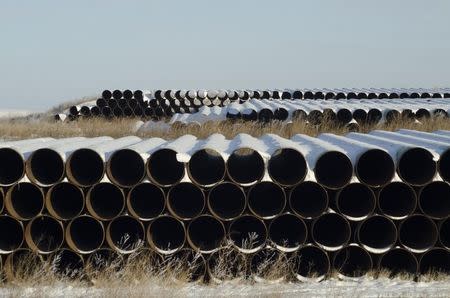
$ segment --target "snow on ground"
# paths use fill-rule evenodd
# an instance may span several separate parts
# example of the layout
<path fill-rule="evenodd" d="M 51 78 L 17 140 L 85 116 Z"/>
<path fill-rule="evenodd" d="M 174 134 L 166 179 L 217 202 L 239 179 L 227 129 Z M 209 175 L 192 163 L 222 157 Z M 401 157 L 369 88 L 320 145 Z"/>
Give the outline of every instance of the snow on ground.
<path fill-rule="evenodd" d="M 0 119 L 4 119 L 16 117 L 24 117 L 29 115 L 33 113 L 32 111 L 21 110 L 7 109 L 0 109 Z"/>
<path fill-rule="evenodd" d="M 329 280 L 318 283 L 314 282 L 308 283 L 284 283 L 276 284 L 262 283 L 252 284 L 231 282 L 213 286 L 194 284 L 180 285 L 171 287 L 152 284 L 144 285 L 130 285 L 130 287 L 121 288 L 113 286 L 107 288 L 60 286 L 33 288 L 16 288 L 12 287 L 0 288 L 0 296 L 25 297 L 124 297 L 175 297 L 234 297 L 238 296 L 253 297 L 347 297 L 355 298 L 360 297 L 450 297 L 450 281 L 418 282 L 380 278 L 372 280 L 347 281 Z"/>

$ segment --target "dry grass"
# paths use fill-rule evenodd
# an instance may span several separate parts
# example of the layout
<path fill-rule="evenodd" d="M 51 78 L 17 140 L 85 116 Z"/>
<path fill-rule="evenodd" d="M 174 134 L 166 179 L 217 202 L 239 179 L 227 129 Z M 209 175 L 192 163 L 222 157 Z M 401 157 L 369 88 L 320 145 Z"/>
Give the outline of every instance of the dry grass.
<path fill-rule="evenodd" d="M 72 122 L 56 122 L 48 120 L 36 120 L 24 119 L 0 121 L 0 135 L 7 139 L 19 139 L 39 137 L 68 137 L 81 136 L 90 137 L 103 136 L 120 137 L 130 135 L 136 135 L 140 137 L 159 137 L 167 139 L 172 139 L 187 134 L 191 134 L 201 138 L 205 138 L 214 133 L 221 133 L 230 139 L 239 133 L 246 133 L 257 137 L 267 133 L 274 133 L 288 138 L 296 134 L 304 134 L 314 136 L 324 132 L 342 134 L 349 132 L 349 128 L 331 123 L 327 123 L 317 126 L 311 125 L 302 121 L 295 121 L 291 123 L 284 123 L 276 121 L 270 123 L 246 122 L 232 122 L 228 121 L 216 122 L 208 122 L 201 125 L 193 124 L 186 125 L 176 124 L 167 129 L 156 127 L 142 131 L 137 131 L 137 120 L 131 119 L 124 119 L 106 120 L 101 118 L 85 119 Z M 400 128 L 430 131 L 441 129 L 450 130 L 450 118 L 433 118 L 425 120 L 421 123 L 402 120 L 395 121 L 387 124 L 367 125 L 360 127 L 358 131 L 365 132 L 375 129 L 380 129 L 393 131 Z"/>

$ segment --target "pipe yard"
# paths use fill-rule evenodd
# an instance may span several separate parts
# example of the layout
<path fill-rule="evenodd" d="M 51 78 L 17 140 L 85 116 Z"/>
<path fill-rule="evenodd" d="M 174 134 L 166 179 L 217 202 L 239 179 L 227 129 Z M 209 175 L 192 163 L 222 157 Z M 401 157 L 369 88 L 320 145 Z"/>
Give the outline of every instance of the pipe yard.
<path fill-rule="evenodd" d="M 250 279 L 255 282 L 309 281 L 324 282 L 331 278 L 350 279 L 361 278 L 375 272 L 388 272 L 390 277 L 407 274 L 413 280 L 430 273 L 450 273 L 450 131 L 440 129 L 430 132 L 408 129 L 388 130 L 374 129 L 367 133 L 351 131 L 343 135 L 321 133 L 314 137 L 299 133 L 287 138 L 271 133 L 257 137 L 239 132 L 232 139 L 216 132 L 204 139 L 188 134 L 172 139 L 129 136 L 114 138 L 108 136 L 55 138 L 44 137 L 0 142 L 0 265 L 6 281 L 14 281 L 22 274 L 21 259 L 36 266 L 51 261 L 52 270 L 65 277 L 86 279 L 95 284 L 100 273 L 112 266 L 118 273 L 124 265 L 146 259 L 154 271 L 170 268 L 183 274 L 174 276 L 176 280 L 219 284 L 234 279 Z M 255 112 L 252 120 L 266 122 L 290 119 L 297 110 L 310 125 L 317 125 L 310 114 L 332 117 L 341 125 L 377 120 L 381 122 L 400 117 L 414 121 L 432 117 L 449 117 L 448 91 L 412 90 L 381 90 L 375 90 L 257 91 L 210 92 L 170 90 L 158 92 L 104 91 L 102 98 L 109 105 L 122 99 L 140 106 L 148 98 L 196 101 L 206 109 L 217 100 L 225 111 L 226 119 L 233 110 L 242 118 Z M 78 108 L 69 110 L 72 120 L 80 121 L 95 114 Z M 247 114 L 250 104 L 257 108 Z"/>

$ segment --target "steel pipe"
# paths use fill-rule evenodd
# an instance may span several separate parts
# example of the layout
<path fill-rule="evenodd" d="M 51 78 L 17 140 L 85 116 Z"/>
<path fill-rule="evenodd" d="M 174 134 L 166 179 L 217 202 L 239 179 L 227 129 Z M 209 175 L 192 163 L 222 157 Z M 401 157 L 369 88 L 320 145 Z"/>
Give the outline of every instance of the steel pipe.
<path fill-rule="evenodd" d="M 380 271 L 387 271 L 391 278 L 405 273 L 414 276 L 417 274 L 419 268 L 419 264 L 414 254 L 407 250 L 399 247 L 390 250 L 385 253 L 381 257 L 379 261 L 378 267 Z"/>
<path fill-rule="evenodd" d="M 277 183 L 284 186 L 292 186 L 302 182 L 305 178 L 308 170 L 305 158 L 300 152 L 294 149 L 288 148 L 283 148 L 275 151 L 272 155 L 268 162 L 268 173 L 272 180 Z"/>
<path fill-rule="evenodd" d="M 113 272 L 118 272 L 123 268 L 124 262 L 123 256 L 117 252 L 111 249 L 107 248 L 100 248 L 88 256 L 85 267 L 85 271 L 90 280 L 94 283 L 100 278 Z"/>
<path fill-rule="evenodd" d="M 207 261 L 207 271 L 210 279 L 215 283 L 219 284 L 225 281 L 240 280 L 245 278 L 246 272 L 246 261 L 244 256 L 236 250 L 227 248 L 221 248 L 216 251 L 210 255 Z"/>
<path fill-rule="evenodd" d="M 200 282 L 204 279 L 206 272 L 206 262 L 202 254 L 196 252 L 190 249 L 185 248 L 173 254 L 165 256 L 165 263 L 168 264 L 168 270 L 167 270 L 176 281 L 187 282 Z"/>
<path fill-rule="evenodd" d="M 289 205 L 292 211 L 299 216 L 305 219 L 310 219 L 315 218 L 323 214 L 328 208 L 328 195 L 325 189 L 319 184 L 315 182 L 309 181 L 305 181 L 295 186 L 291 191 L 289 195 Z"/>
<path fill-rule="evenodd" d="M 114 152 L 109 159 L 106 168 L 106 172 L 110 180 L 115 184 L 121 187 L 127 188 L 132 187 L 140 183 L 144 179 L 145 175 L 145 166 L 144 161 L 137 151 L 126 148 L 124 149 L 120 149 Z"/>
<path fill-rule="evenodd" d="M 56 251 L 50 255 L 49 260 L 51 264 L 51 269 L 55 274 L 64 278 L 74 279 L 81 278 L 84 273 L 84 261 L 81 255 L 80 255 L 75 252 L 68 249 L 63 248 Z"/>
<path fill-rule="evenodd" d="M 184 220 L 189 220 L 194 218 L 200 215 L 204 209 L 205 205 L 205 195 L 203 191 L 197 186 L 191 183 L 186 182 L 182 182 L 172 187 L 169 191 L 167 195 L 167 208 L 171 214 L 179 219 Z"/>
<path fill-rule="evenodd" d="M 148 221 L 153 219 L 157 217 L 162 214 L 165 208 L 165 195 L 163 190 L 159 187 L 151 183 L 145 182 L 137 185 L 130 190 L 127 195 L 127 207 L 130 214 L 140 220 L 144 221 Z"/>
<path fill-rule="evenodd" d="M 257 252 L 251 257 L 250 264 L 250 270 L 253 277 L 255 281 L 260 282 L 280 282 L 284 280 L 288 271 L 287 259 L 285 255 L 279 251 L 270 248 L 266 248 Z"/>
<path fill-rule="evenodd" d="M 226 173 L 226 169 L 225 162 L 221 155 L 216 151 L 212 149 L 201 149 L 193 154 L 190 159 L 187 166 L 188 174 L 192 181 L 195 183 L 205 187 L 209 187 L 214 185 L 222 181 L 225 177 Z"/>
<path fill-rule="evenodd" d="M 255 215 L 263 219 L 271 219 L 275 217 L 283 211 L 286 205 L 286 195 L 283 189 L 278 185 L 272 182 L 259 182 L 250 189 L 248 193 L 248 206 L 250 211 Z"/>
<path fill-rule="evenodd" d="M 49 254 L 54 252 L 60 248 L 63 243 L 64 239 L 64 231 L 63 224 L 59 221 L 52 217 L 44 215 L 41 215 L 34 218 L 26 225 L 25 232 L 25 239 L 27 244 L 29 248 L 38 253 L 43 254 Z"/>
<path fill-rule="evenodd" d="M 398 235 L 396 226 L 391 219 L 380 215 L 375 215 L 368 218 L 362 222 L 359 226 L 357 230 L 357 238 L 362 247 L 371 253 L 376 254 L 381 254 L 386 252 L 392 248 L 395 244 L 397 240 Z"/>
<path fill-rule="evenodd" d="M 268 230 L 268 235 L 270 240 L 275 248 L 283 252 L 292 252 L 297 250 L 306 242 L 307 238 L 308 230 L 306 225 L 304 221 L 299 217 L 295 215 L 289 213 L 285 213 L 274 218 L 270 224 Z"/>
<path fill-rule="evenodd" d="M 337 272 L 339 277 L 344 278 L 359 278 L 364 276 L 370 272 L 373 267 L 373 263 L 372 258 L 368 251 L 361 247 L 356 244 L 350 244 L 337 252 L 333 260 L 333 267 Z"/>
<path fill-rule="evenodd" d="M 35 274 L 39 274 L 40 269 L 41 270 L 44 263 L 42 256 L 41 256 L 27 248 L 20 248 L 15 251 L 9 254 L 5 260 L 4 269 L 5 276 L 8 281 L 13 282 L 16 280 L 22 281 L 27 278 L 31 276 L 35 276 Z"/>
<path fill-rule="evenodd" d="M 263 178 L 265 171 L 265 165 L 264 161 L 262 157 L 257 151 L 250 148 L 241 148 L 232 152 L 227 161 L 226 166 L 228 175 L 231 180 L 236 183 L 243 186 L 249 186 L 254 184 L 258 182 Z"/>
<path fill-rule="evenodd" d="M 25 174 L 25 167 L 23 158 L 21 154 L 13 148 L 3 147 L 0 150 L 0 164 L 2 165 L 0 168 L 0 186 L 10 186 L 22 179 Z"/>
<path fill-rule="evenodd" d="M 9 189 L 6 195 L 5 202 L 5 207 L 9 214 L 16 218 L 20 220 L 29 220 L 39 215 L 43 211 L 44 207 L 44 194 L 42 190 L 37 186 L 31 183 L 25 182 L 21 182 L 16 184 Z"/>
<path fill-rule="evenodd" d="M 208 215 L 202 215 L 195 218 L 189 223 L 187 230 L 187 239 L 190 246 L 196 251 L 203 253 L 212 253 L 218 249 L 224 244 L 225 236 L 225 228 L 221 221 L 212 216 Z"/>
<path fill-rule="evenodd" d="M 421 188 L 418 193 L 419 201 L 419 207 L 422 212 L 426 215 L 434 219 L 442 219 L 448 217 L 450 214 L 450 185 L 446 182 L 438 181 L 434 181 Z"/>
<path fill-rule="evenodd" d="M 91 188 L 89 190 L 86 197 L 86 208 L 88 211 L 94 218 L 105 221 L 113 219 L 120 215 L 125 207 L 125 203 L 124 192 L 120 188 L 115 185 L 111 183 L 106 182 L 102 182 L 95 185 Z"/>
<path fill-rule="evenodd" d="M 439 229 L 439 241 L 442 246 L 447 249 L 450 250 L 450 217 L 445 218 L 440 224 Z"/>
<path fill-rule="evenodd" d="M 167 215 L 164 215 L 157 218 L 151 222 L 147 229 L 147 240 L 151 248 L 160 253 L 165 255 L 174 253 L 179 250 L 184 246 L 186 239 L 186 231 L 183 223 L 175 218 Z"/>
<path fill-rule="evenodd" d="M 2 237 L 0 237 L 0 254 L 8 254 L 13 252 L 20 248 L 24 240 L 24 229 L 22 223 L 16 219 L 7 215 L 0 215 L 0 229 L 2 232 Z"/>
<path fill-rule="evenodd" d="M 33 152 L 27 160 L 26 163 L 26 173 L 29 179 L 40 186 L 51 186 L 63 180 L 65 173 L 65 167 L 63 158 L 55 150 L 48 148 L 42 148 Z"/>
<path fill-rule="evenodd" d="M 351 183 L 339 190 L 336 196 L 336 203 L 338 211 L 348 219 L 355 221 L 359 221 L 363 220 L 367 218 L 374 212 L 376 205 L 376 198 L 374 192 L 367 186 L 363 184 L 359 183 Z"/>
<path fill-rule="evenodd" d="M 82 254 L 89 254 L 100 248 L 102 245 L 105 237 L 105 233 L 103 225 L 101 222 L 88 215 L 84 215 L 75 218 L 69 222 L 66 228 L 65 235 L 66 241 L 68 245 L 71 249 L 77 253 Z"/>
<path fill-rule="evenodd" d="M 322 249 L 318 247 L 311 244 L 302 247 L 297 251 L 293 257 L 292 266 L 292 270 L 296 278 L 301 281 L 320 281 L 326 278 L 326 277 L 330 272 L 330 261 L 327 253 Z"/>
<path fill-rule="evenodd" d="M 439 273 L 448 274 L 450 273 L 450 251 L 440 248 L 434 248 L 422 255 L 420 259 L 420 274 L 435 274 Z"/>
<path fill-rule="evenodd" d="M 435 223 L 429 218 L 423 215 L 416 214 L 407 218 L 402 221 L 399 227 L 399 240 L 402 246 L 414 253 L 421 253 L 425 252 L 429 250 L 434 246 L 437 241 L 439 233 Z"/>
<path fill-rule="evenodd" d="M 351 228 L 349 222 L 342 216 L 336 213 L 327 213 L 322 215 L 313 221 L 311 229 L 311 234 L 312 238 L 317 245 L 325 250 L 330 251 L 336 251 L 344 247 L 350 241 L 351 233 Z"/>
<path fill-rule="evenodd" d="M 247 203 L 245 193 L 241 187 L 233 183 L 229 182 L 222 182 L 211 189 L 208 193 L 207 203 L 209 211 L 216 217 L 224 221 L 228 221 L 233 220 L 242 215 L 245 210 Z"/>
<path fill-rule="evenodd" d="M 179 182 L 183 179 L 185 172 L 184 163 L 178 161 L 177 156 L 177 152 L 171 149 L 167 148 L 163 148 L 156 151 L 152 153 L 148 159 L 146 168 L 148 177 L 156 184 L 162 186 L 166 187 L 171 186 Z"/>
<path fill-rule="evenodd" d="M 256 252 L 263 248 L 266 242 L 267 238 L 267 230 L 266 226 L 263 221 L 251 215 L 243 215 L 232 221 L 228 228 L 228 236 L 232 243 L 240 252 L 248 254 Z"/>
<path fill-rule="evenodd" d="M 138 249 L 144 240 L 145 234 L 144 225 L 135 218 L 125 215 L 114 218 L 108 225 L 106 232 L 106 239 L 109 246 L 113 249 L 123 254 L 130 254 L 134 252 Z"/>
<path fill-rule="evenodd" d="M 52 216 L 60 220 L 70 220 L 80 215 L 84 208 L 85 204 L 85 199 L 83 191 L 75 185 L 68 182 L 62 182 L 53 186 L 47 191 L 45 199 L 45 204 L 48 211 Z"/>
<path fill-rule="evenodd" d="M 395 220 L 400 220 L 404 219 L 415 211 L 417 203 L 417 197 L 415 192 L 413 188 L 407 184 L 402 182 L 391 182 L 382 188 L 378 194 L 378 206 L 383 215 Z"/>

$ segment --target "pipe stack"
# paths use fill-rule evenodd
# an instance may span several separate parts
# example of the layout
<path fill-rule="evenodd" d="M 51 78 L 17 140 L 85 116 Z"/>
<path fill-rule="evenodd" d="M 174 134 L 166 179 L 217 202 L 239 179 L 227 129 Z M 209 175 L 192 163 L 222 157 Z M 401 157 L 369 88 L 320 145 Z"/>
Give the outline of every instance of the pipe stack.
<path fill-rule="evenodd" d="M 322 280 L 335 271 L 342 278 L 361 277 L 373 270 L 388 270 L 392 276 L 405 272 L 415 276 L 432 271 L 450 272 L 450 131 L 437 131 L 430 133 L 400 129 L 396 132 L 373 131 L 368 134 L 350 133 L 345 136 L 322 134 L 316 138 L 297 134 L 289 140 L 270 133 L 257 138 L 242 133 L 229 140 L 219 133 L 202 140 L 188 134 L 170 141 L 158 138 L 142 139 L 132 136 L 118 139 L 104 138 L 35 139 L 0 143 L 0 212 L 0 252 L 6 277 L 13 279 L 21 259 L 54 260 L 57 274 L 83 273 L 86 268 L 103 268 L 113 260 L 132 263 L 143 251 L 159 264 L 184 264 L 190 280 L 207 279 L 218 282 L 225 279 L 250 276 L 258 281 L 264 280 L 277 281 L 287 278 L 286 273 L 300 280 Z"/>

